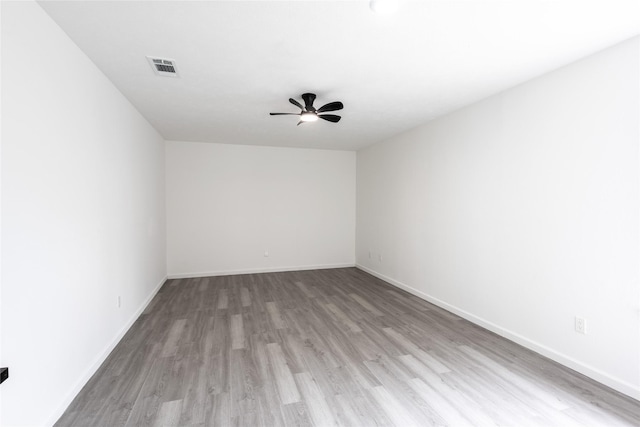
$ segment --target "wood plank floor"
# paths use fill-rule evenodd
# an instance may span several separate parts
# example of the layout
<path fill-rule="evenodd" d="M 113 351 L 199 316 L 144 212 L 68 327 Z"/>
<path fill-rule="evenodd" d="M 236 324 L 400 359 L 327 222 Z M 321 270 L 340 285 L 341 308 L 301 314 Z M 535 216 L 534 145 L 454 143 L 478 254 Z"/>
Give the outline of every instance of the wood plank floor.
<path fill-rule="evenodd" d="M 62 416 L 55 426 L 292 426 L 296 425 L 405 426 L 447 425 L 456 426 L 636 426 L 640 425 L 640 403 L 354 268 L 172 280 L 167 282 L 116 348 Z"/>

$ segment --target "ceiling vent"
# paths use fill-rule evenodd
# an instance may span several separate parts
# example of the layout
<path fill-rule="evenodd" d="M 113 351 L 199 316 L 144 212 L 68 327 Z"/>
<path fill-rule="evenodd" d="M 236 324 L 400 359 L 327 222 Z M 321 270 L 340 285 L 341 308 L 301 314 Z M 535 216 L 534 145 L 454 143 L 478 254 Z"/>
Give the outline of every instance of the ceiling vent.
<path fill-rule="evenodd" d="M 171 59 L 167 59 L 157 58 L 146 56 L 155 73 L 160 76 L 179 77 L 175 61 Z"/>

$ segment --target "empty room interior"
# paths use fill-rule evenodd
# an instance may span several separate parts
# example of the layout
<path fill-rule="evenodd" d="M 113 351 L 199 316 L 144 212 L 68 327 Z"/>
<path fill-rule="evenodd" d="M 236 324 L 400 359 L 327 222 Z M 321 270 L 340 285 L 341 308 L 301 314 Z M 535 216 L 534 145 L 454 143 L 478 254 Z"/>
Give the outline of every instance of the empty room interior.
<path fill-rule="evenodd" d="M 61 1 L 1 1 L 0 292 L 0 426 L 331 426 L 640 426 L 640 2 L 634 0 Z"/>

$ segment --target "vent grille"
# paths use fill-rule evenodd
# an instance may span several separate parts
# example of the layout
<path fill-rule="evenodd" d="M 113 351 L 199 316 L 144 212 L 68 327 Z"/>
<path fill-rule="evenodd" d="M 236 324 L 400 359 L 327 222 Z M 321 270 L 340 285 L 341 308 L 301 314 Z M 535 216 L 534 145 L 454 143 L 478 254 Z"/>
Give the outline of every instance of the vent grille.
<path fill-rule="evenodd" d="M 170 59 L 155 58 L 147 56 L 148 61 L 156 74 L 162 76 L 174 77 L 178 77 L 178 73 L 176 65 L 174 60 Z"/>

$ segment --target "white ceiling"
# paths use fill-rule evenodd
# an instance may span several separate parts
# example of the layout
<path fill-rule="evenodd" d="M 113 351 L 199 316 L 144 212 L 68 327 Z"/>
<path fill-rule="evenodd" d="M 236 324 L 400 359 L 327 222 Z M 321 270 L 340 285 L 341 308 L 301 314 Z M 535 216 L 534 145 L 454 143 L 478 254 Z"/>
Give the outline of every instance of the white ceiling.
<path fill-rule="evenodd" d="M 640 33 L 640 0 L 441 0 L 401 1 L 396 15 L 378 16 L 369 11 L 368 1 L 260 1 L 62 1 L 40 1 L 41 6 L 63 29 L 167 140 L 175 140 L 355 150 L 382 140 L 559 67 Z M 298 99 L 303 92 L 317 93 L 316 107 L 338 99 L 345 104 L 342 121 L 336 124 L 323 121 L 296 126 L 297 116 L 269 116 L 268 112 L 300 112 L 287 101 L 290 96 Z M 146 55 L 176 59 L 181 78 L 156 77 L 146 59 Z"/>

